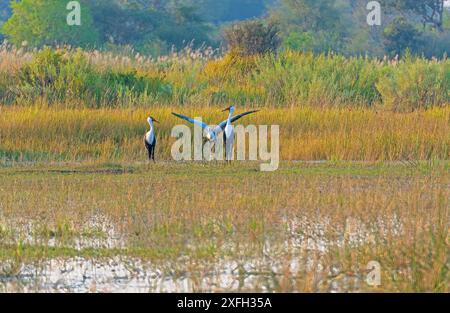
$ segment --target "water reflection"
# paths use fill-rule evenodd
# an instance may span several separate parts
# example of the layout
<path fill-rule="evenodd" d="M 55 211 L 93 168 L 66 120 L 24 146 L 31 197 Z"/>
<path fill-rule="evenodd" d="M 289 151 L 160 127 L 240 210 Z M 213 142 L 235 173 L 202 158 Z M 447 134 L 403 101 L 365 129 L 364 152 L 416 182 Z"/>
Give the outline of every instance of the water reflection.
<path fill-rule="evenodd" d="M 286 218 L 285 223 L 287 232 L 284 241 L 265 240 L 257 257 L 241 254 L 242 250 L 249 249 L 244 245 L 231 242 L 227 244 L 229 251 L 235 250 L 230 257 L 216 260 L 202 261 L 185 257 L 169 261 L 152 262 L 125 256 L 118 256 L 111 258 L 90 258 L 82 257 L 58 258 L 29 262 L 11 263 L 3 262 L 0 274 L 0 292 L 7 292 L 215 292 L 258 291 L 262 292 L 283 291 L 304 291 L 299 283 L 308 284 L 308 291 L 327 292 L 362 291 L 365 287 L 363 274 L 357 270 L 352 273 L 345 273 L 338 264 L 326 265 L 326 253 L 334 246 L 349 245 L 353 247 L 360 245 L 373 243 L 373 231 L 378 231 L 377 237 L 383 232 L 401 232 L 401 223 L 395 216 L 387 221 L 383 220 L 369 227 L 360 220 L 353 218 L 347 220 L 343 230 L 338 232 L 336 236 L 330 236 L 331 222 L 325 218 L 318 222 L 313 222 L 305 218 Z M 76 238 L 70 246 L 79 249 L 87 247 L 98 248 L 110 248 L 125 247 L 126 243 L 105 216 L 94 216 L 88 225 L 107 235 L 99 238 Z M 37 241 L 28 223 L 23 223 L 24 237 L 30 244 Z M 49 246 L 61 244 L 55 239 L 48 241 Z"/>

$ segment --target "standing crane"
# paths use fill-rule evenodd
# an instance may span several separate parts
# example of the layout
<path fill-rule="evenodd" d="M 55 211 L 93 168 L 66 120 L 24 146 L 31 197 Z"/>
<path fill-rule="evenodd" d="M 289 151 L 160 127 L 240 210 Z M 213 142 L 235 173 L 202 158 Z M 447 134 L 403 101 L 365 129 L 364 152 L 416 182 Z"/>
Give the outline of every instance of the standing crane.
<path fill-rule="evenodd" d="M 149 160 L 153 160 L 155 163 L 155 155 L 156 143 L 157 143 L 154 126 L 153 122 L 159 123 L 156 119 L 150 116 L 151 117 L 148 117 L 147 121 L 150 127 L 150 129 L 146 134 L 144 140 L 145 146 L 148 152 L 148 154 Z"/>

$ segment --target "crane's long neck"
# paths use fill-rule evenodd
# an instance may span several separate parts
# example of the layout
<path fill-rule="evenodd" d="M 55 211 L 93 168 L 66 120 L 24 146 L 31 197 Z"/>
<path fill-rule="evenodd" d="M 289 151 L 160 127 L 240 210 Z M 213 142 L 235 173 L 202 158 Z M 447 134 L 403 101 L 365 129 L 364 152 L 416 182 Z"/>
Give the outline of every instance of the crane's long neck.
<path fill-rule="evenodd" d="M 228 118 L 227 123 L 228 126 L 231 125 L 231 120 L 233 113 L 234 115 L 234 110 L 230 109 Z"/>
<path fill-rule="evenodd" d="M 154 127 L 153 125 L 153 121 L 151 120 L 149 120 L 150 131 L 153 131 Z"/>

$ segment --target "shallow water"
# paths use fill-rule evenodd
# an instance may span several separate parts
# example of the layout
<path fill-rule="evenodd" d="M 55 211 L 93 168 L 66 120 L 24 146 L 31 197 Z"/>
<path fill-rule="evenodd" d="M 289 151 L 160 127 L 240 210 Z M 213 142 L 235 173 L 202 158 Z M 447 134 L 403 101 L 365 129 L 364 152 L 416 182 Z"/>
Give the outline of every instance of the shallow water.
<path fill-rule="evenodd" d="M 119 257 L 100 260 L 78 257 L 74 258 L 60 258 L 22 265 L 17 274 L 8 276 L 0 276 L 0 292 L 131 292 L 135 293 L 152 292 L 198 292 L 239 291 L 244 292 L 248 291 L 269 292 L 276 291 L 282 277 L 287 274 L 280 265 L 269 260 L 255 260 L 242 263 L 234 261 L 224 261 L 199 267 L 203 271 L 193 272 L 183 271 L 176 273 L 170 270 L 160 269 L 149 262 L 144 262 L 138 259 Z M 355 275 L 350 276 L 340 273 L 339 268 L 333 268 L 324 276 L 315 282 L 316 291 L 336 292 L 361 290 L 362 280 L 361 276 Z M 302 265 L 297 261 L 291 260 L 288 269 L 290 278 L 294 280 Z"/>
<path fill-rule="evenodd" d="M 357 219 L 348 219 L 345 232 L 332 242 L 326 233 L 330 226 L 330 221 L 324 218 L 320 223 L 311 221 L 305 218 L 286 218 L 287 239 L 280 243 L 267 240 L 262 247 L 262 254 L 257 257 L 233 257 L 211 261 L 199 261 L 183 257 L 178 260 L 156 263 L 126 256 L 119 256 L 112 258 L 64 257 L 17 264 L 3 263 L 0 273 L 0 291 L 5 292 L 183 292 L 252 291 L 269 292 L 281 290 L 301 291 L 296 289 L 296 279 L 306 272 L 315 272 L 314 279 L 311 283 L 313 290 L 322 292 L 363 291 L 365 286 L 363 276 L 357 272 L 350 274 L 341 272 L 338 264 L 328 268 L 324 267 L 320 258 L 326 254 L 332 246 L 341 246 L 347 243 L 353 247 L 371 242 L 372 238 L 369 228 Z M 117 248 L 126 247 L 126 242 L 115 229 L 113 224 L 104 216 L 95 215 L 89 221 L 88 226 L 100 230 L 108 236 L 100 238 L 75 238 L 68 246 L 80 250 L 84 248 Z M 23 222 L 15 225 L 15 229 L 21 229 L 24 240 L 31 245 L 35 240 L 31 222 Z M 401 233 L 401 223 L 394 217 L 387 223 L 380 219 L 378 227 L 395 230 Z M 47 240 L 47 247 L 57 246 L 61 244 L 54 238 Z M 228 248 L 233 249 L 231 242 Z"/>

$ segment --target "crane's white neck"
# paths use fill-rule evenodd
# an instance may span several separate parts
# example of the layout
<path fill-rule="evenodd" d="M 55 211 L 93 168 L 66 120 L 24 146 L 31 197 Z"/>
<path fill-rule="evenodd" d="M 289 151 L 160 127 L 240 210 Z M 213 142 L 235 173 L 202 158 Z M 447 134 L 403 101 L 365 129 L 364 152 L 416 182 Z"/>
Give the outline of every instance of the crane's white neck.
<path fill-rule="evenodd" d="M 148 122 L 150 127 L 150 131 L 154 129 L 153 122 L 153 120 L 152 119 L 148 119 Z"/>
<path fill-rule="evenodd" d="M 227 125 L 230 125 L 231 123 L 231 119 L 233 115 L 235 110 L 234 107 L 231 107 L 229 111 L 229 117 L 228 115 Z"/>

